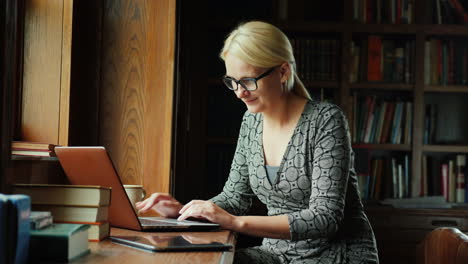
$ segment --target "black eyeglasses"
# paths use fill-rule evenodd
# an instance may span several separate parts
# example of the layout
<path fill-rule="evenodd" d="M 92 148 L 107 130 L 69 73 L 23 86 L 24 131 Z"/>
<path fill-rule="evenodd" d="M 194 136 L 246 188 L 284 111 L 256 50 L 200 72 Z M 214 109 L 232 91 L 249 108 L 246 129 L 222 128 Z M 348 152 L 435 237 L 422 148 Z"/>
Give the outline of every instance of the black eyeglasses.
<path fill-rule="evenodd" d="M 266 72 L 255 78 L 253 77 L 243 78 L 239 80 L 237 80 L 231 77 L 227 76 L 222 77 L 222 80 L 227 87 L 231 90 L 236 91 L 238 90 L 239 84 L 245 89 L 249 91 L 254 91 L 258 89 L 257 82 L 259 80 L 267 76 L 273 72 L 276 67 L 277 66 L 275 66 L 266 71 Z"/>

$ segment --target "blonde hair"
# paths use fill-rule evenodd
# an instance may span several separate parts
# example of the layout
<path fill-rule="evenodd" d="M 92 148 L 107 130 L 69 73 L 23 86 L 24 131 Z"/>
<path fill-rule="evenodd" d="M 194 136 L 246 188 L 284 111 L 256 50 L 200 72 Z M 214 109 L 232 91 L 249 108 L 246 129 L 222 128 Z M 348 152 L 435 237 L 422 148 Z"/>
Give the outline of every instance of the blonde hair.
<path fill-rule="evenodd" d="M 311 96 L 299 78 L 296 72 L 296 65 L 290 41 L 284 33 L 279 29 L 271 24 L 259 21 L 253 21 L 241 24 L 229 34 L 224 43 L 220 56 L 224 61 L 227 52 L 236 56 L 245 62 L 255 67 L 270 68 L 286 62 L 290 65 L 290 76 L 288 76 L 285 87 L 286 90 L 306 99 L 311 99 Z"/>

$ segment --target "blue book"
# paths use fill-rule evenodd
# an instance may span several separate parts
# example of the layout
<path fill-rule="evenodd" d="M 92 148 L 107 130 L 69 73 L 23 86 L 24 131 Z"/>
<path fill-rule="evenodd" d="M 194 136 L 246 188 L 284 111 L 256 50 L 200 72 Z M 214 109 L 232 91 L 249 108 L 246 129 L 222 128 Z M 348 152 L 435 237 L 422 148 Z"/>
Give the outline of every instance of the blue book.
<path fill-rule="evenodd" d="M 7 204 L 7 215 L 6 219 L 7 223 L 7 253 L 8 263 L 12 263 L 19 264 L 26 263 L 28 259 L 30 233 L 30 224 L 29 219 L 31 204 L 30 196 L 19 194 L 14 194 L 12 195 L 6 195 L 8 201 Z"/>
<path fill-rule="evenodd" d="M 0 264 L 6 264 L 7 262 L 7 255 L 6 257 L 7 252 L 6 248 L 7 234 L 6 235 L 7 229 L 7 196 L 2 194 L 0 194 Z"/>
<path fill-rule="evenodd" d="M 465 166 L 465 172 L 464 170 L 465 180 L 465 203 L 468 203 L 468 166 Z"/>

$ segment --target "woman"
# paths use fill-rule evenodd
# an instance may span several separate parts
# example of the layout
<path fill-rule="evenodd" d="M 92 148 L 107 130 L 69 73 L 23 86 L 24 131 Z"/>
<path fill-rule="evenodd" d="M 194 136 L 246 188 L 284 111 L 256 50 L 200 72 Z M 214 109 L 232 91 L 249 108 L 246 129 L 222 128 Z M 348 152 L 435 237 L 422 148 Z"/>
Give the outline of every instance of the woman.
<path fill-rule="evenodd" d="M 167 194 L 154 194 L 143 202 L 137 204 L 137 208 L 144 212 L 152 208 L 164 216 L 175 217 L 181 220 L 191 217 L 203 218 L 219 224 L 224 228 L 264 238 L 262 246 L 236 251 L 235 261 L 239 263 L 378 263 L 376 244 L 372 230 L 359 199 L 356 176 L 353 166 L 353 155 L 347 122 L 341 110 L 333 104 L 313 101 L 295 72 L 296 67 L 291 45 L 284 33 L 268 23 L 253 21 L 241 25 L 228 36 L 220 55 L 225 62 L 226 74 L 223 81 L 247 107 L 248 111 L 244 114 L 236 150 L 228 179 L 222 193 L 208 201 L 193 200 L 184 206 Z M 251 206 L 251 198 L 255 195 L 268 207 L 268 216 L 243 216 Z"/>

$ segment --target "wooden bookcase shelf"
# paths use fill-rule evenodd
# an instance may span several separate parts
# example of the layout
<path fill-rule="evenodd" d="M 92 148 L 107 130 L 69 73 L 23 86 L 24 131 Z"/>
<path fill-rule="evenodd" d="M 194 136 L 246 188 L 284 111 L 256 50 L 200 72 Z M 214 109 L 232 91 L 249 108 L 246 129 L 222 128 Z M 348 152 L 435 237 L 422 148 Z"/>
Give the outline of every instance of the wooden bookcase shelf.
<path fill-rule="evenodd" d="M 423 151 L 428 152 L 438 152 L 457 153 L 468 153 L 468 146 L 466 145 L 423 145 Z"/>
<path fill-rule="evenodd" d="M 59 161 L 57 157 L 50 157 L 32 156 L 14 155 L 12 155 L 11 158 L 12 161 L 42 161 L 53 162 L 57 162 Z"/>
<path fill-rule="evenodd" d="M 410 145 L 404 144 L 355 144 L 354 143 L 353 148 L 362 148 L 378 150 L 382 150 L 401 151 L 411 151 L 412 149 Z"/>
<path fill-rule="evenodd" d="M 308 81 L 303 84 L 307 87 L 316 87 L 323 88 L 338 89 L 339 87 L 339 83 L 336 81 Z"/>
<path fill-rule="evenodd" d="M 381 83 L 380 83 L 358 82 L 360 83 L 353 83 L 349 84 L 349 88 L 354 89 L 365 89 L 386 90 L 396 90 L 409 91 L 413 91 L 414 89 L 414 85 L 410 84 L 401 84 Z"/>
<path fill-rule="evenodd" d="M 431 92 L 450 93 L 468 93 L 468 86 L 454 85 L 448 85 L 444 86 L 436 85 L 426 85 L 424 89 L 425 92 Z"/>

